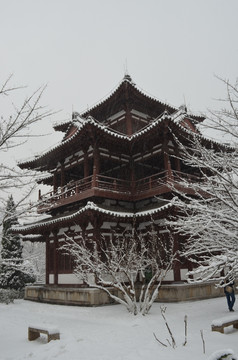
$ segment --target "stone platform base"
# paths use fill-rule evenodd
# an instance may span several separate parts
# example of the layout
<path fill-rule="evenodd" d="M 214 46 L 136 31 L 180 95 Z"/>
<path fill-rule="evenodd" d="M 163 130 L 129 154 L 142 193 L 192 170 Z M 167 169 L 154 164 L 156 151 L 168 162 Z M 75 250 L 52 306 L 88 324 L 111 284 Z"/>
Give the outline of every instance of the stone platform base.
<path fill-rule="evenodd" d="M 103 291 L 98 289 L 88 288 L 68 288 L 43 286 L 29 286 L 25 288 L 25 299 L 40 302 L 56 304 L 90 306 L 96 306 L 116 303 Z M 223 289 L 216 289 L 214 284 L 190 284 L 180 283 L 178 284 L 164 285 L 160 288 L 158 297 L 156 301 L 159 302 L 177 302 L 182 301 L 195 300 L 218 297 L 224 295 Z"/>
<path fill-rule="evenodd" d="M 220 296 L 224 296 L 224 290 L 221 288 L 216 288 L 214 283 L 192 284 L 183 283 L 179 284 L 162 285 L 159 291 L 157 302 L 176 302 L 180 301 L 199 300 L 218 297 Z"/>

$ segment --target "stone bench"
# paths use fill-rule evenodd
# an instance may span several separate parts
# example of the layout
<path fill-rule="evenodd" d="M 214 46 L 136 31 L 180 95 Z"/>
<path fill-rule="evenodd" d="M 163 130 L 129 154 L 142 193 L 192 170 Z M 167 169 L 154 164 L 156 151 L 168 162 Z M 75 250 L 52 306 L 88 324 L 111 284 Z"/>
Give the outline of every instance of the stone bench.
<path fill-rule="evenodd" d="M 236 315 L 234 316 L 226 317 L 215 320 L 212 321 L 212 326 L 211 324 L 212 331 L 217 331 L 223 333 L 224 333 L 224 328 L 232 325 L 234 326 L 232 327 L 238 329 L 238 316 Z"/>
<path fill-rule="evenodd" d="M 41 332 L 42 333 L 47 335 L 48 342 L 50 342 L 52 340 L 56 340 L 60 339 L 60 334 L 58 330 L 55 327 L 43 325 L 44 326 L 29 326 L 28 329 L 28 340 L 31 341 L 32 341 L 40 337 Z"/>

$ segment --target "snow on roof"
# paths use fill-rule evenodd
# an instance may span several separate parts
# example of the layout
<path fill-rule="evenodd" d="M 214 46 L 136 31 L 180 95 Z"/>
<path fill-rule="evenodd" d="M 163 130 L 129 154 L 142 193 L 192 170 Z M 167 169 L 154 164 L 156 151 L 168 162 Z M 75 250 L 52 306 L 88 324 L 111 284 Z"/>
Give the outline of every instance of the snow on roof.
<path fill-rule="evenodd" d="M 168 103 L 166 103 L 151 95 L 150 95 L 145 91 L 139 87 L 133 82 L 131 77 L 129 76 L 131 75 L 126 74 L 116 87 L 103 98 L 89 108 L 81 112 L 81 116 L 84 116 L 95 109 L 101 105 L 109 99 L 116 93 L 123 83 L 128 83 L 141 94 L 146 97 L 150 100 L 158 102 L 166 107 L 166 106 L 174 109 L 175 111 L 176 109 L 176 108 Z"/>
<path fill-rule="evenodd" d="M 90 124 L 110 135 L 117 138 L 126 140 L 131 141 L 138 137 L 143 135 L 148 132 L 159 123 L 166 119 L 173 121 L 177 125 L 181 127 L 185 131 L 189 132 L 190 131 L 181 125 L 181 121 L 186 117 L 193 117 L 193 115 L 187 113 L 187 110 L 185 106 L 182 106 L 178 109 L 177 109 L 170 105 L 164 103 L 154 97 L 148 95 L 142 90 L 137 87 L 133 82 L 129 75 L 125 75 L 124 77 L 115 90 L 111 92 L 110 96 L 96 104 L 86 111 L 85 111 L 80 114 L 76 112 L 73 113 L 73 119 L 64 123 L 59 125 L 68 125 L 66 132 L 68 132 L 70 127 L 74 124 L 78 129 L 72 136 L 68 137 L 67 136 L 59 143 L 51 147 L 43 153 L 34 155 L 34 157 L 29 158 L 22 161 L 17 165 L 22 165 L 32 163 L 38 159 L 49 154 L 70 142 L 86 127 L 86 125 Z M 151 100 L 157 101 L 166 106 L 170 107 L 174 109 L 174 111 L 172 115 L 165 110 L 160 116 L 156 118 L 148 125 L 131 135 L 122 134 L 111 128 L 106 126 L 99 122 L 91 116 L 84 118 L 88 113 L 111 97 L 118 89 L 124 82 L 127 82 L 142 94 Z"/>
<path fill-rule="evenodd" d="M 162 206 L 153 209 L 136 212 L 130 212 L 114 211 L 106 209 L 97 205 L 93 202 L 89 201 L 86 206 L 69 215 L 61 216 L 57 218 L 52 218 L 35 223 L 28 224 L 15 226 L 11 227 L 13 231 L 28 231 L 32 229 L 44 227 L 44 226 L 58 223 L 64 221 L 71 220 L 77 217 L 88 210 L 92 210 L 97 212 L 115 217 L 126 218 L 149 216 L 167 209 L 174 205 L 170 202 Z"/>
<path fill-rule="evenodd" d="M 42 237 L 42 235 L 38 234 L 28 234 L 30 235 L 26 235 L 24 236 L 23 234 L 21 238 L 22 240 L 27 239 L 33 239 L 31 240 L 37 239 Z"/>

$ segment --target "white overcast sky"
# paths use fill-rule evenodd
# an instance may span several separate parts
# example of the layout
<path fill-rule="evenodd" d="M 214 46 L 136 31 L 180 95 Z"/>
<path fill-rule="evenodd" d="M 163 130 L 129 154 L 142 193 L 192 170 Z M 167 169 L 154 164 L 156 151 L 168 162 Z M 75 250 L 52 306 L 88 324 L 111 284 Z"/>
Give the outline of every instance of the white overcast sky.
<path fill-rule="evenodd" d="M 216 75 L 234 82 L 238 75 L 237 67 L 238 61 L 238 0 L 0 0 L 0 81 L 3 82 L 12 72 L 14 76 L 13 83 L 17 85 L 28 85 L 23 91 L 29 95 L 33 90 L 44 84 L 48 85 L 42 103 L 55 111 L 62 110 L 58 115 L 40 126 L 46 131 L 48 123 L 50 129 L 53 122 L 61 122 L 70 118 L 72 109 L 79 112 L 94 104 L 110 92 L 122 79 L 126 68 L 135 83 L 148 93 L 175 106 L 180 106 L 184 101 L 192 112 L 204 112 L 208 108 L 215 108 L 219 105 L 212 99 L 225 96 L 225 89 L 215 76 Z M 58 141 L 59 137 L 55 135 L 48 140 L 38 142 L 34 140 L 35 145 L 25 145 L 25 153 L 17 152 L 16 159 L 21 154 L 27 157 L 48 147 Z M 36 127 L 35 132 L 42 130 Z"/>

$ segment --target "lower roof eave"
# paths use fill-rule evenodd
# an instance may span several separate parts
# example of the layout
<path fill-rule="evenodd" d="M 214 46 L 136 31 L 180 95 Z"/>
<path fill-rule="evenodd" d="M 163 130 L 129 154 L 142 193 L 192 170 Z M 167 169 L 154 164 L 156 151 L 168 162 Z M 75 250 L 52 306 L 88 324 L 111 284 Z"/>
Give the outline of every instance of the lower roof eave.
<path fill-rule="evenodd" d="M 167 204 L 153 209 L 136 212 L 126 212 L 114 211 L 107 209 L 101 207 L 92 202 L 88 202 L 87 205 L 74 212 L 69 215 L 60 216 L 44 220 L 34 223 L 18 226 L 12 228 L 12 232 L 17 233 L 24 235 L 24 239 L 30 240 L 30 237 L 32 237 L 32 241 L 36 241 L 38 235 L 40 241 L 41 241 L 40 236 L 45 233 L 51 231 L 57 227 L 74 223 L 80 218 L 90 219 L 95 216 L 95 214 L 103 216 L 107 220 L 118 220 L 127 222 L 133 219 L 150 219 L 156 215 L 164 216 L 168 211 L 171 211 L 174 206 L 170 201 Z"/>

